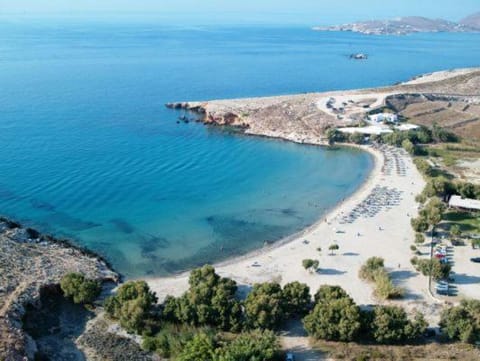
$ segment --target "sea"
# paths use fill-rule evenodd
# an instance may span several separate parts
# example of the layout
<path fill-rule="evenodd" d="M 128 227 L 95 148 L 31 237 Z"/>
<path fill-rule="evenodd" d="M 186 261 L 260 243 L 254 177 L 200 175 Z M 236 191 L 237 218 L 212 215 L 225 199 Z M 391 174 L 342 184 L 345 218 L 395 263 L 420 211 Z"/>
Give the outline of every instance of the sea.
<path fill-rule="evenodd" d="M 346 148 L 331 149 L 243 135 L 231 129 L 206 126 L 199 123 L 178 121 L 183 112 L 166 109 L 166 102 L 265 96 L 388 85 L 428 72 L 453 68 L 478 66 L 480 57 L 480 34 L 418 34 L 406 36 L 373 36 L 351 33 L 313 31 L 307 26 L 178 26 L 152 22 L 38 21 L 8 21 L 0 21 L 0 214 L 60 238 L 67 238 L 104 256 L 126 278 L 167 275 L 254 251 L 299 232 L 323 217 L 327 211 L 357 190 L 369 175 L 374 161 L 367 152 Z M 349 55 L 358 51 L 370 55 L 367 61 L 350 60 Z"/>

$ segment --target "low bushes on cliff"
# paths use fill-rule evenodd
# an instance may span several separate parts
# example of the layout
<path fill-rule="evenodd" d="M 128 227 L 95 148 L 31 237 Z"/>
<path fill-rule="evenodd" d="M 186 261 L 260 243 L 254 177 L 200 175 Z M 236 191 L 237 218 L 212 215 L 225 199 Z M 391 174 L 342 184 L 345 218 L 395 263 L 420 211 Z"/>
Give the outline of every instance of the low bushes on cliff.
<path fill-rule="evenodd" d="M 93 302 L 100 294 L 101 290 L 101 286 L 100 282 L 94 280 L 86 279 L 84 275 L 79 273 L 70 273 L 61 278 L 60 286 L 65 296 L 72 299 L 74 303 L 81 304 L 89 304 Z"/>
<path fill-rule="evenodd" d="M 149 288 L 146 282 L 142 281 L 131 281 L 121 285 L 115 296 L 109 297 L 105 302 L 104 306 L 108 316 L 115 320 L 118 320 L 122 327 L 129 332 L 143 333 L 150 331 L 148 326 L 151 325 L 153 309 L 157 301 L 156 295 Z"/>

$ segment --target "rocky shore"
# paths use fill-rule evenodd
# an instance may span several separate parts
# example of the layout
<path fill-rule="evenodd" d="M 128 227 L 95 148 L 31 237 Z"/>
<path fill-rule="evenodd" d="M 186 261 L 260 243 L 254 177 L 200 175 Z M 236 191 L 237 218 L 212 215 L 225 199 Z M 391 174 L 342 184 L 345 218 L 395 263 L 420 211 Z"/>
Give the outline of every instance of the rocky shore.
<path fill-rule="evenodd" d="M 93 279 L 118 282 L 119 277 L 102 258 L 87 250 L 79 248 L 66 241 L 43 235 L 32 229 L 24 228 L 19 224 L 0 217 L 0 360 L 11 361 L 33 359 L 37 348 L 35 342 L 22 328 L 22 320 L 27 305 L 40 306 L 40 294 L 43 289 L 58 284 L 63 275 L 70 272 L 80 272 Z"/>
<path fill-rule="evenodd" d="M 402 111 L 412 103 L 422 103 L 425 112 L 436 110 L 440 101 L 463 104 L 462 109 L 468 104 L 472 105 L 468 112 L 468 118 L 475 119 L 480 116 L 480 109 L 475 108 L 480 102 L 480 68 L 474 68 L 439 72 L 419 76 L 407 82 L 385 87 L 354 90 L 254 98 L 184 102 L 175 102 L 166 104 L 167 108 L 195 113 L 197 119 L 205 124 L 234 127 L 247 134 L 278 138 L 305 144 L 326 144 L 325 130 L 329 128 L 355 125 L 364 119 L 369 112 L 383 108 L 388 108 L 393 112 Z M 448 126 L 467 114 L 454 114 L 450 105 L 449 113 L 445 115 Z"/>

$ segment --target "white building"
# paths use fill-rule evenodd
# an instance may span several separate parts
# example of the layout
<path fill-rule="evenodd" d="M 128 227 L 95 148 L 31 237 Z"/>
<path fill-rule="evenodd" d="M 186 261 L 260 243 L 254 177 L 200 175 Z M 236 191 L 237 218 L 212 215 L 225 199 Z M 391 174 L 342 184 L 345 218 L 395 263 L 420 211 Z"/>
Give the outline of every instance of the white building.
<path fill-rule="evenodd" d="M 463 197 L 456 195 L 452 195 L 449 201 L 449 206 L 451 207 L 469 210 L 480 210 L 480 200 L 476 200 L 467 198 L 461 198 Z"/>
<path fill-rule="evenodd" d="M 383 126 L 375 126 L 371 125 L 373 126 L 359 127 L 350 127 L 338 128 L 338 131 L 349 134 L 358 133 L 360 133 L 366 135 L 379 135 L 388 133 L 392 133 L 393 131 L 387 127 Z"/>
<path fill-rule="evenodd" d="M 377 114 L 373 114 L 368 116 L 369 121 L 373 123 L 381 123 L 386 122 L 397 123 L 398 121 L 398 116 L 397 114 L 389 113 L 381 113 Z"/>

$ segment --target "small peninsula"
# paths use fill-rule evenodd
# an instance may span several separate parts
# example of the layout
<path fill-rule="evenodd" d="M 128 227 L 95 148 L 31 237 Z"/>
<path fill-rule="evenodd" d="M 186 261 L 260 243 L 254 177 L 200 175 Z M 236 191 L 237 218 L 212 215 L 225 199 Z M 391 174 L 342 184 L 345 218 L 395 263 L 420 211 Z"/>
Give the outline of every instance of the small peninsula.
<path fill-rule="evenodd" d="M 415 33 L 453 32 L 476 32 L 480 31 L 480 13 L 476 13 L 465 18 L 457 22 L 450 21 L 442 19 L 432 19 L 424 17 L 416 16 L 401 17 L 387 20 L 371 20 L 339 25 L 327 26 L 316 26 L 312 30 L 321 31 L 342 31 L 355 32 L 370 35 L 405 35 Z"/>

